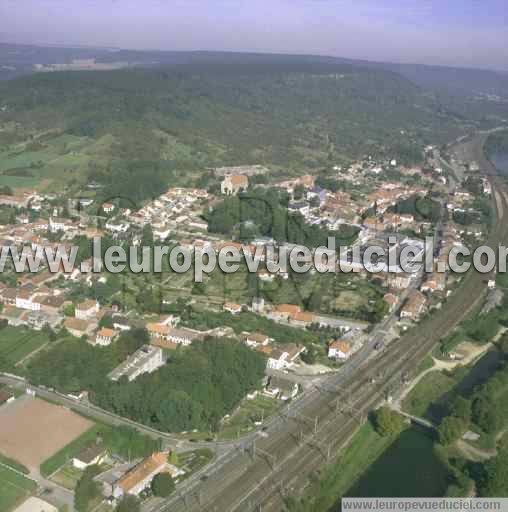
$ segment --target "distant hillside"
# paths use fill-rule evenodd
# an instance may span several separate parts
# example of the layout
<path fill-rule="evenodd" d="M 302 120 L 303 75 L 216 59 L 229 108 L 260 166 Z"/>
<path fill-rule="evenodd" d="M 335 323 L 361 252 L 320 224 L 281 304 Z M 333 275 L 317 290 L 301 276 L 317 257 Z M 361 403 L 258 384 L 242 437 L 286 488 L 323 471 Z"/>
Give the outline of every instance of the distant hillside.
<path fill-rule="evenodd" d="M 208 165 L 232 163 L 256 163 L 315 166 L 371 152 L 380 154 L 394 152 L 411 159 L 414 146 L 427 142 L 440 142 L 457 134 L 465 123 L 437 102 L 432 95 L 395 72 L 334 63 L 329 59 L 307 57 L 255 56 L 195 54 L 188 62 L 163 68 L 94 72 L 72 72 L 42 73 L 0 83 L 0 97 L 6 108 L 1 120 L 13 120 L 40 130 L 59 128 L 65 133 L 98 139 L 109 134 L 115 138 L 110 155 L 116 158 L 170 160 L 177 165 Z"/>

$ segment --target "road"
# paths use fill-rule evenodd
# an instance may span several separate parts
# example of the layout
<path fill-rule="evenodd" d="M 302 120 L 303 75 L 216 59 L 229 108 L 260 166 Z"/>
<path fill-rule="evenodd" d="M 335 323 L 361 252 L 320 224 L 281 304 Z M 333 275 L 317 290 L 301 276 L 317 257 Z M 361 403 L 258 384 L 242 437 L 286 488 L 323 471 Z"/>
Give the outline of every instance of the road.
<path fill-rule="evenodd" d="M 147 512 L 186 511 L 246 512 L 255 510 L 282 511 L 285 496 L 300 493 L 306 486 L 310 475 L 335 456 L 354 434 L 371 409 L 400 390 L 416 367 L 442 337 L 447 335 L 479 305 L 486 292 L 485 276 L 472 271 L 464 276 L 457 292 L 450 296 L 442 308 L 424 319 L 417 327 L 386 347 L 382 354 L 372 358 L 374 341 L 389 326 L 390 318 L 378 326 L 369 340 L 341 372 L 324 378 L 318 386 L 308 390 L 292 409 L 286 410 L 269 424 L 264 438 L 259 436 L 254 443 L 244 443 L 244 449 L 225 455 L 179 488 L 179 495 L 146 508 Z M 468 151 L 490 178 L 496 194 L 496 220 L 486 244 L 495 249 L 501 241 L 508 242 L 508 225 L 497 218 L 508 206 L 503 182 L 497 176 L 491 165 L 484 158 L 481 150 L 483 139 L 477 138 L 471 142 Z"/>

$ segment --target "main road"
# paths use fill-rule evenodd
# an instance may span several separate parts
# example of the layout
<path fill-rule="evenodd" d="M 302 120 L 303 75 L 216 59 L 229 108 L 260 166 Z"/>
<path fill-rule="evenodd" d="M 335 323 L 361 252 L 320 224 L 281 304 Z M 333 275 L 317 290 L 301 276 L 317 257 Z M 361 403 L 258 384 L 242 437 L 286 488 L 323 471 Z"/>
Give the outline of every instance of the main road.
<path fill-rule="evenodd" d="M 145 510 L 181 512 L 190 511 L 245 512 L 257 510 L 270 511 L 283 511 L 285 496 L 300 494 L 308 482 L 309 476 L 327 462 L 332 460 L 347 443 L 367 417 L 368 412 L 401 389 L 410 375 L 427 354 L 480 304 L 487 288 L 487 277 L 472 270 L 463 276 L 460 285 L 439 310 L 424 318 L 421 323 L 398 340 L 388 345 L 382 353 L 373 358 L 372 344 L 374 339 L 339 373 L 326 378 L 316 387 L 307 391 L 302 399 L 296 403 L 294 409 L 288 408 L 268 425 L 267 430 L 254 439 L 246 440 L 243 446 L 218 458 L 213 464 L 180 486 L 178 494 L 163 502 L 152 502 Z M 482 154 L 483 136 L 467 142 L 471 160 L 476 160 L 491 180 L 495 205 L 495 220 L 486 244 L 496 250 L 499 243 L 508 241 L 508 224 L 504 218 L 508 205 L 505 184 Z"/>

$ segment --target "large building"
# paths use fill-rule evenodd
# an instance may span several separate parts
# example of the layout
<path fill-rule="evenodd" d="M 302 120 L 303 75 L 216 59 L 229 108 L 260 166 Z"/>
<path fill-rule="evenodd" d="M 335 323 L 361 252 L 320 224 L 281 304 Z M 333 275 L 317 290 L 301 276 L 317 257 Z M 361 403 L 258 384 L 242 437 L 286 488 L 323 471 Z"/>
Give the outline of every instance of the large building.
<path fill-rule="evenodd" d="M 118 499 L 127 494 L 137 496 L 151 485 L 153 478 L 164 470 L 167 466 L 168 454 L 160 451 L 145 459 L 129 471 L 121 478 L 116 483 L 113 490 L 113 496 Z"/>
<path fill-rule="evenodd" d="M 243 175 L 226 175 L 224 179 L 221 184 L 221 190 L 222 194 L 227 195 L 235 195 L 243 191 L 247 190 L 249 184 L 249 180 L 247 176 Z"/>
<path fill-rule="evenodd" d="M 116 381 L 125 376 L 130 381 L 135 380 L 139 375 L 152 372 L 164 365 L 164 359 L 162 349 L 152 346 L 145 345 L 129 357 L 121 364 L 111 372 L 108 376 L 111 380 Z"/>

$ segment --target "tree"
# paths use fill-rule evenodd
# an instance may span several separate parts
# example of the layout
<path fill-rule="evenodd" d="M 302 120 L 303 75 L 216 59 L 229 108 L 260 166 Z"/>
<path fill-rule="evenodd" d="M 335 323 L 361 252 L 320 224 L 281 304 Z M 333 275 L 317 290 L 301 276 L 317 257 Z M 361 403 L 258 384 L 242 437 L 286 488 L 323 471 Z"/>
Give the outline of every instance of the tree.
<path fill-rule="evenodd" d="M 73 304 L 67 304 L 63 309 L 64 315 L 68 317 L 74 317 L 75 315 L 75 305 Z"/>
<path fill-rule="evenodd" d="M 116 507 L 115 512 L 140 512 L 141 509 L 139 500 L 135 496 L 129 495 L 125 495 L 121 500 Z"/>
<path fill-rule="evenodd" d="M 175 489 L 175 484 L 170 474 L 168 473 L 160 473 L 153 478 L 151 486 L 152 491 L 155 496 L 164 498 L 169 496 Z"/>
<path fill-rule="evenodd" d="M 373 412 L 373 422 L 376 430 L 381 436 L 397 435 L 404 429 L 404 420 L 402 416 L 385 406 L 384 406 Z"/>
<path fill-rule="evenodd" d="M 441 423 L 438 429 L 439 439 L 441 443 L 445 446 L 452 444 L 460 438 L 463 434 L 467 428 L 466 422 L 461 418 L 456 417 L 452 416 L 447 416 Z"/>
<path fill-rule="evenodd" d="M 94 465 L 86 468 L 77 484 L 75 489 L 74 500 L 75 507 L 78 512 L 88 512 L 91 503 L 101 495 L 101 488 L 99 483 L 94 481 L 93 478 L 101 472 L 97 465 Z"/>
<path fill-rule="evenodd" d="M 470 401 L 463 397 L 459 396 L 454 401 L 451 406 L 450 411 L 452 416 L 463 419 L 466 423 L 470 423 L 472 412 L 472 405 Z"/>
<path fill-rule="evenodd" d="M 301 359 L 307 364 L 311 365 L 315 364 L 317 357 L 316 351 L 315 347 L 311 345 L 301 354 Z"/>
<path fill-rule="evenodd" d="M 475 423 L 487 433 L 494 433 L 498 431 L 500 427 L 499 409 L 490 396 L 480 395 L 473 400 L 472 409 L 472 418 Z"/>
<path fill-rule="evenodd" d="M 10 367 L 11 366 L 9 362 L 6 357 L 0 354 L 0 371 L 7 371 Z"/>
<path fill-rule="evenodd" d="M 480 496 L 485 497 L 508 497 L 508 447 L 504 446 L 498 453 L 496 457 L 487 461 L 483 468 L 483 475 L 478 484 L 478 488 Z"/>

